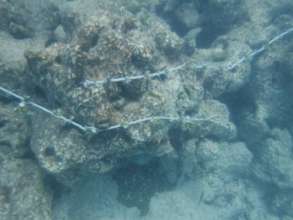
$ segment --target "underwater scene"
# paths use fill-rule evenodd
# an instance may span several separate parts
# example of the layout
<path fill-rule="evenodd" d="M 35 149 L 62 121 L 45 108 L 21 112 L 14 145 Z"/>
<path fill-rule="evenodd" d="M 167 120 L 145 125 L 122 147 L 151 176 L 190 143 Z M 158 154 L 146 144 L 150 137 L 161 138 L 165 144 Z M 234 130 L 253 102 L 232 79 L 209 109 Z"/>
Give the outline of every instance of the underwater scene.
<path fill-rule="evenodd" d="M 293 0 L 0 0 L 0 220 L 293 220 Z"/>

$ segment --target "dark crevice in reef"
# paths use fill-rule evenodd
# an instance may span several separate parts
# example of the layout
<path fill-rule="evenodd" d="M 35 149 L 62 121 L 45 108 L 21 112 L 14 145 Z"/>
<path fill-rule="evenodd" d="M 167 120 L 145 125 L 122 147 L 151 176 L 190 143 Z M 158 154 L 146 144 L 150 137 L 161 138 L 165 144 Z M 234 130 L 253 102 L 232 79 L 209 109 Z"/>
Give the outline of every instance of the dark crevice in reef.
<path fill-rule="evenodd" d="M 142 217 L 148 213 L 150 200 L 154 195 L 156 193 L 172 189 L 173 185 L 169 182 L 167 177 L 160 167 L 161 166 L 158 159 L 155 159 L 144 165 L 139 165 L 132 163 L 130 163 L 114 172 L 113 178 L 116 182 L 118 186 L 118 201 L 124 205 L 128 207 L 136 207 L 140 210 Z"/>
<path fill-rule="evenodd" d="M 174 127 L 170 129 L 168 134 L 169 136 L 171 145 L 173 146 L 176 151 L 176 152 L 180 154 L 181 153 L 183 149 L 184 139 L 185 138 L 181 128 L 179 127 Z"/>
<path fill-rule="evenodd" d="M 164 1 L 156 7 L 156 14 L 162 18 L 171 28 L 175 32 L 181 37 L 185 37 L 192 31 L 198 29 L 200 30 L 199 34 L 195 37 L 197 48 L 209 48 L 216 39 L 230 31 L 235 25 L 239 25 L 248 19 L 248 17 L 244 2 L 243 0 L 235 1 L 225 1 L 222 3 L 204 0 L 195 1 L 187 0 L 182 1 Z M 189 15 L 189 18 L 185 17 Z"/>
<path fill-rule="evenodd" d="M 163 14 L 159 8 L 158 10 L 158 14 L 161 14 L 161 16 L 170 26 L 172 30 L 172 31 L 176 32 L 179 36 L 183 37 L 184 36 L 188 33 L 189 29 L 179 20 L 174 16 L 173 12 L 164 13 Z"/>
<path fill-rule="evenodd" d="M 61 197 L 63 195 L 70 192 L 70 189 L 59 182 L 57 180 L 53 175 L 46 173 L 45 173 L 43 177 L 43 182 L 46 189 L 46 191 L 50 192 L 52 195 L 52 200 L 53 198 L 52 205 L 52 209 L 54 209 L 54 208 L 57 203 L 57 202 Z"/>
<path fill-rule="evenodd" d="M 231 118 L 233 122 L 237 124 L 241 121 L 241 117 L 242 113 L 248 112 L 253 113 L 256 111 L 256 106 L 254 102 L 253 96 L 254 95 L 250 92 L 248 87 L 245 87 L 233 93 L 227 93 L 220 97 L 220 101 L 226 104 L 228 107 L 231 114 Z"/>
<path fill-rule="evenodd" d="M 250 89 L 250 85 L 248 85 L 235 92 L 225 94 L 220 97 L 220 101 L 224 103 L 228 107 L 230 114 L 230 120 L 236 125 L 238 132 L 238 136 L 239 140 L 245 142 L 247 146 L 252 152 L 256 153 L 253 146 L 257 145 L 262 134 L 258 135 L 258 133 L 254 131 L 254 127 L 252 130 L 251 126 L 246 124 L 247 120 L 251 117 L 253 118 L 255 114 L 257 107 L 254 99 L 254 95 L 252 90 Z"/>
<path fill-rule="evenodd" d="M 209 27 L 207 28 L 203 28 L 201 32 L 197 35 L 196 40 L 198 48 L 207 48 L 211 47 L 212 43 L 221 35 L 225 33 L 225 32 L 221 30 L 216 27 L 210 28 L 210 26 L 208 25 L 204 25 L 204 27 Z"/>
<path fill-rule="evenodd" d="M 8 122 L 8 120 L 6 119 L 0 119 L 0 128 L 4 127 Z"/>
<path fill-rule="evenodd" d="M 6 105 L 12 102 L 13 101 L 12 98 L 5 96 L 0 96 L 0 103 Z"/>
<path fill-rule="evenodd" d="M 173 10 L 166 10 L 166 8 L 168 4 L 168 2 L 164 2 L 158 5 L 155 10 L 156 10 L 156 14 L 162 18 L 168 25 L 169 23 L 170 28 L 180 36 L 182 37 L 186 35 L 188 33 L 189 29 L 180 19 L 176 14 L 174 9 L 178 8 L 180 5 L 181 4 L 185 2 L 184 0 L 182 3 L 172 3 L 175 4 L 172 9 Z"/>
<path fill-rule="evenodd" d="M 27 138 L 24 143 L 25 148 L 26 150 L 23 155 L 22 154 L 20 158 L 25 159 L 29 159 L 33 161 L 34 161 L 37 165 L 38 161 L 30 146 L 30 138 Z"/>
<path fill-rule="evenodd" d="M 248 19 L 248 17 L 244 2 L 243 0 L 227 2 L 223 1 L 223 4 L 215 3 L 210 1 L 204 0 L 199 0 L 198 7 L 198 11 L 201 17 L 200 22 L 201 31 L 198 35 L 196 39 L 198 48 L 209 48 L 216 39 L 220 36 L 224 35 L 230 31 L 235 25 L 239 25 L 244 22 Z"/>
<path fill-rule="evenodd" d="M 48 101 L 48 99 L 45 91 L 39 86 L 34 86 L 31 90 L 32 94 L 36 95 L 36 97 L 42 100 L 47 101 Z"/>

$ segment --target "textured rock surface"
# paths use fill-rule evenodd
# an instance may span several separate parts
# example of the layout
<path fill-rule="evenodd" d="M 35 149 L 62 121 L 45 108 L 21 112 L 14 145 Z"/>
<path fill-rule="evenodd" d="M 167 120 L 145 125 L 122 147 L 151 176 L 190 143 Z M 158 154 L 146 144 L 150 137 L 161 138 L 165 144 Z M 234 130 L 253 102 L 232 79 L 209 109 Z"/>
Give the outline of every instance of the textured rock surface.
<path fill-rule="evenodd" d="M 42 218 L 40 219 L 50 220 L 52 215 L 52 209 L 51 203 L 52 199 L 52 195 L 44 188 L 42 175 L 38 166 L 33 162 L 29 160 L 21 159 L 14 159 L 2 160 L 5 155 L 1 155 L 1 163 L 0 173 L 1 177 L 0 184 L 0 218 L 3 219 L 15 220 L 20 219 L 36 220 Z"/>
<path fill-rule="evenodd" d="M 83 219 L 140 220 L 253 219 L 268 220 L 292 219 L 293 149 L 292 98 L 293 86 L 292 45 L 292 33 L 269 45 L 268 41 L 281 32 L 293 26 L 293 3 L 289 0 L 181 0 L 156 0 L 148 1 L 128 0 L 106 1 L 86 0 L 50 0 L 18 0 L 12 1 L 0 0 L 0 85 L 47 107 L 57 115 L 63 115 L 83 125 L 92 126 L 102 130 L 121 123 L 121 128 L 94 134 L 80 130 L 42 112 L 31 109 L 1 94 L 0 99 L 0 219 L 49 219 L 56 220 Z M 173 120 L 154 120 L 127 126 L 129 122 L 157 116 L 177 118 Z M 244 56 L 258 50 L 264 44 L 266 49 L 257 55 L 249 57 L 234 68 L 230 68 Z M 111 82 L 112 78 L 144 75 L 145 79 Z M 148 74 L 164 70 L 167 74 L 151 78 Z M 99 84 L 88 84 L 93 81 L 105 80 Z M 184 63 L 181 68 L 169 70 Z"/>
<path fill-rule="evenodd" d="M 21 219 L 36 220 L 40 219 L 50 220 L 52 211 L 51 206 L 52 194 L 45 187 L 43 181 L 43 174 L 39 166 L 31 158 L 32 154 L 28 144 L 30 131 L 26 120 L 23 116 L 23 113 L 15 111 L 12 106 L 8 106 L 0 102 L 0 185 L 0 219 L 7 220 L 14 220 Z"/>
<path fill-rule="evenodd" d="M 199 106 L 203 97 L 203 86 L 196 75 L 188 75 L 191 70 L 182 70 L 182 76 L 175 74 L 169 76 L 165 79 L 143 80 L 87 86 L 83 85 L 85 80 L 97 81 L 120 76 L 124 74 L 129 76 L 145 74 L 149 72 L 159 71 L 163 67 L 172 67 L 175 63 L 184 58 L 184 54 L 180 52 L 182 48 L 182 41 L 177 35 L 170 31 L 166 25 L 149 15 L 149 23 L 145 24 L 137 18 L 125 11 L 123 16 L 100 9 L 96 9 L 96 15 L 78 26 L 76 32 L 72 34 L 72 40 L 67 43 L 55 43 L 38 53 L 26 53 L 29 69 L 32 79 L 51 102 L 56 104 L 62 114 L 73 116 L 76 121 L 89 126 L 94 126 L 102 129 L 117 124 L 123 124 L 145 118 L 158 116 L 181 117 L 188 117 L 188 122 L 159 120 L 152 122 L 148 122 L 127 128 L 91 137 L 80 134 L 75 130 L 49 119 L 44 123 L 44 116 L 33 118 L 32 149 L 43 167 L 51 173 L 65 175 L 68 170 L 81 166 L 88 170 L 92 169 L 96 172 L 105 172 L 116 166 L 121 161 L 138 154 L 148 154 L 154 157 L 174 150 L 168 133 L 172 128 L 183 126 L 184 134 L 202 136 L 214 136 L 220 139 L 233 139 L 236 134 L 235 126 L 229 121 L 229 113 L 225 107 L 216 101 Z M 208 119 L 202 122 L 196 120 L 197 118 Z M 177 59 L 173 60 L 176 53 Z"/>

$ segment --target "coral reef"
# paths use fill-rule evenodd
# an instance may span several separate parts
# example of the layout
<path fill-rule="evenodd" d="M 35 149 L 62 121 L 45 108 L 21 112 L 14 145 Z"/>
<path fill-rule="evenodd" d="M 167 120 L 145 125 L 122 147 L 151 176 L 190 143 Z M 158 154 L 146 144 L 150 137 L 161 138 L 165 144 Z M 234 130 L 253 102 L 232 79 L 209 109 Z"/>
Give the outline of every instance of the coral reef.
<path fill-rule="evenodd" d="M 46 188 L 44 184 L 44 176 L 39 166 L 34 162 L 36 161 L 30 159 L 32 154 L 28 144 L 29 142 L 28 138 L 30 131 L 27 120 L 23 116 L 23 112 L 13 112 L 11 106 L 4 105 L 1 101 L 0 116 L 0 177 L 0 219 L 41 219 L 50 220 L 52 213 L 51 207 L 52 197 L 51 191 Z"/>
<path fill-rule="evenodd" d="M 124 0 L 98 1 L 94 0 L 4 1 L 0 2 L 0 93 L 0 219 L 44 219 L 48 220 L 85 219 L 133 219 L 137 220 L 168 219 L 176 220 L 217 219 L 292 219 L 293 149 L 292 99 L 293 81 L 292 51 L 293 3 L 289 0 L 207 0 L 154 0 L 150 1 Z"/>

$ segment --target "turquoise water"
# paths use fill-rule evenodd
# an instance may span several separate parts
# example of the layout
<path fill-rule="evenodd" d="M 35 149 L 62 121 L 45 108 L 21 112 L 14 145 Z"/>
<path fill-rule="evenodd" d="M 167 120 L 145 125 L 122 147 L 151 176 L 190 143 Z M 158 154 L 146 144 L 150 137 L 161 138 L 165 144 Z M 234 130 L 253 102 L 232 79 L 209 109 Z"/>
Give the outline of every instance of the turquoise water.
<path fill-rule="evenodd" d="M 293 102 L 291 96 L 293 92 L 293 2 L 289 0 L 137 0 L 49 0 L 0 1 L 0 220 L 40 220 L 227 220 L 293 220 Z"/>

